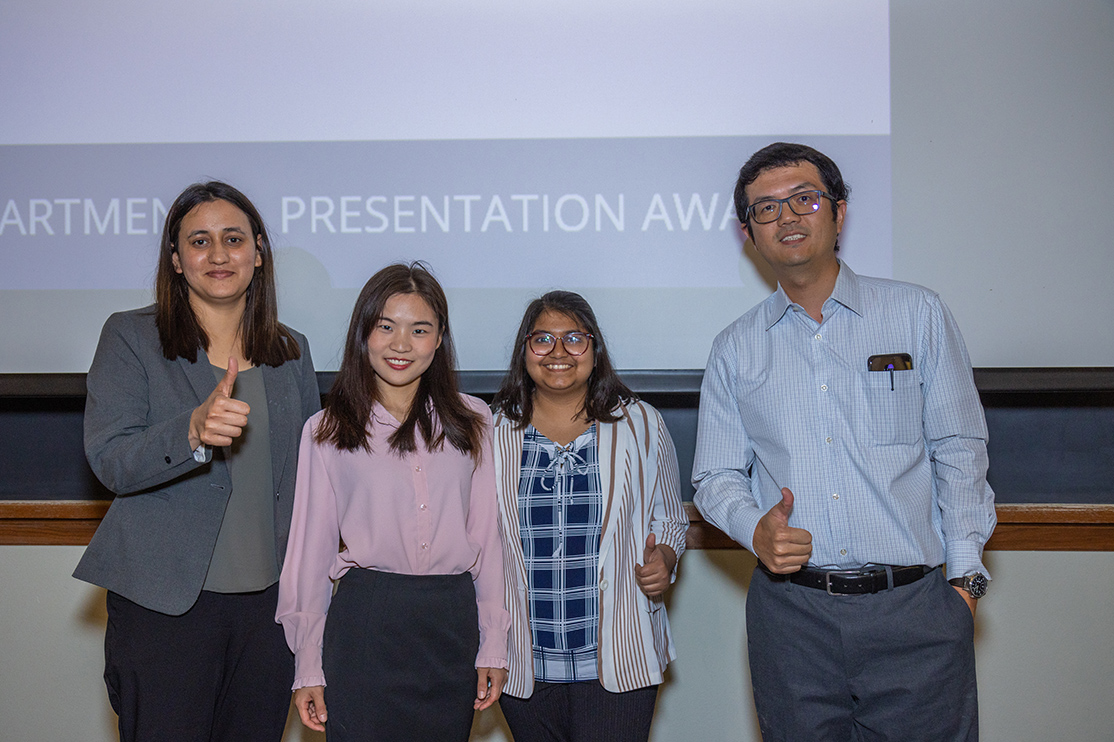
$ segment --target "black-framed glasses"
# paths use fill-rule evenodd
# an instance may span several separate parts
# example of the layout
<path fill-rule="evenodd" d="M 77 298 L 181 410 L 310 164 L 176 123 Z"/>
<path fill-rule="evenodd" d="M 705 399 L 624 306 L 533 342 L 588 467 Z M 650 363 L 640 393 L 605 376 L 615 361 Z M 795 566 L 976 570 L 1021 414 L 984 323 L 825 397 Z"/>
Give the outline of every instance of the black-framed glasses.
<path fill-rule="evenodd" d="M 756 223 L 764 224 L 773 222 L 780 218 L 783 204 L 788 204 L 793 213 L 800 216 L 805 216 L 817 212 L 821 205 L 821 198 L 828 198 L 835 203 L 836 199 L 826 192 L 818 190 L 808 190 L 795 193 L 785 199 L 774 199 L 770 198 L 758 200 L 749 206 L 748 211 L 749 215 Z"/>
<path fill-rule="evenodd" d="M 590 333 L 574 331 L 559 337 L 545 331 L 536 331 L 526 336 L 526 344 L 535 355 L 544 357 L 550 354 L 554 349 L 559 341 L 567 354 L 574 356 L 581 356 L 587 351 L 594 336 Z"/>

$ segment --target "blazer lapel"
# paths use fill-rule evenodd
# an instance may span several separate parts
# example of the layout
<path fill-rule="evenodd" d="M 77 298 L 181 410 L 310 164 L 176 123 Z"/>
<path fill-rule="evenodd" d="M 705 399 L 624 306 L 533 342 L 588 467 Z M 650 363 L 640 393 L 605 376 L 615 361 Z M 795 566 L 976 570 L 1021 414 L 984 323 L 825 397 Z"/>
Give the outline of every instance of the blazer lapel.
<path fill-rule="evenodd" d="M 205 401 L 216 387 L 217 381 L 207 355 L 204 350 L 199 348 L 197 360 L 194 364 L 179 356 L 177 361 L 191 385 L 197 397 L 198 406 Z"/>
<path fill-rule="evenodd" d="M 604 501 L 603 520 L 601 531 L 598 563 L 601 570 L 614 543 L 614 533 L 616 526 L 616 509 L 621 503 L 621 497 L 616 498 L 615 485 L 615 476 L 618 436 L 617 426 L 622 423 L 597 423 L 597 438 L 600 478 Z"/>
<path fill-rule="evenodd" d="M 494 421 L 493 440 L 495 460 L 503 462 L 503 467 L 497 467 L 497 476 L 501 478 L 497 490 L 500 494 L 505 537 L 513 543 L 520 543 L 519 527 L 518 496 L 525 428 L 517 426 L 499 414 Z M 526 586 L 527 582 L 524 555 L 521 548 L 511 549 L 514 554 L 519 586 Z"/>
<path fill-rule="evenodd" d="M 278 367 L 262 365 L 262 373 L 268 406 L 270 444 L 274 487 L 277 489 L 284 473 L 288 452 L 292 450 L 291 434 L 300 436 L 301 430 L 297 425 L 301 408 L 301 400 L 291 393 L 291 389 L 287 381 L 290 375 L 289 369 L 293 364 L 284 364 Z M 292 411 L 290 407 L 291 399 L 298 402 L 298 408 Z"/>

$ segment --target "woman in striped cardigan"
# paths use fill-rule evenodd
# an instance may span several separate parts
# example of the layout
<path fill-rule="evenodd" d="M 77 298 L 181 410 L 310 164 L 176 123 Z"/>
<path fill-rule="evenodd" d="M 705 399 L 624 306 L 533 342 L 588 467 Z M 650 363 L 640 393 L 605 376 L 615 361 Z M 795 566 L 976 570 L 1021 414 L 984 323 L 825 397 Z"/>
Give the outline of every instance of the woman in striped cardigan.
<path fill-rule="evenodd" d="M 662 598 L 675 577 L 676 563 L 684 548 L 687 520 L 681 503 L 676 451 L 659 412 L 635 397 L 614 372 L 594 312 L 581 295 L 554 290 L 529 304 L 517 336 L 508 373 L 495 398 L 494 452 L 504 549 L 505 600 L 512 619 L 509 641 L 509 676 L 500 704 L 516 741 L 595 740 L 646 742 L 658 691 L 666 665 L 676 657 Z"/>

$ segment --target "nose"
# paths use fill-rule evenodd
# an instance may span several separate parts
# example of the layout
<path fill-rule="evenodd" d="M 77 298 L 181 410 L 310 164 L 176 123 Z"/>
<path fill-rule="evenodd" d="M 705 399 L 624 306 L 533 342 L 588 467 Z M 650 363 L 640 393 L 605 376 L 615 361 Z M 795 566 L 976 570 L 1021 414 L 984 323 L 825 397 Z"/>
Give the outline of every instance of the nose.
<path fill-rule="evenodd" d="M 208 261 L 213 264 L 223 264 L 229 261 L 229 252 L 227 247 L 219 242 L 214 242 L 208 252 Z"/>
<path fill-rule="evenodd" d="M 396 351 L 403 352 L 410 350 L 411 345 L 407 333 L 397 332 L 392 336 L 389 348 Z"/>
<path fill-rule="evenodd" d="M 780 202 L 780 210 L 777 221 L 778 224 L 793 223 L 800 220 L 800 216 L 794 212 L 787 201 Z"/>

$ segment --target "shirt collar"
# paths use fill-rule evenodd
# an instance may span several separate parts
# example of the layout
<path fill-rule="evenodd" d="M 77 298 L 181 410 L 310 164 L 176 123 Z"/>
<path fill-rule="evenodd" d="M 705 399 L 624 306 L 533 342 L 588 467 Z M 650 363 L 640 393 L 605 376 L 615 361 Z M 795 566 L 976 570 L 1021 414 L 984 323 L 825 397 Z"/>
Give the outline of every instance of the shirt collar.
<path fill-rule="evenodd" d="M 400 421 L 396 420 L 392 414 L 386 410 L 386 408 L 378 401 L 374 401 L 371 413 L 372 422 L 376 425 L 381 425 L 396 429 L 401 425 Z"/>
<path fill-rule="evenodd" d="M 861 306 L 859 277 L 845 264 L 838 260 L 840 268 L 835 285 L 828 301 L 835 301 L 861 316 Z M 779 283 L 775 292 L 768 301 L 765 327 L 767 331 L 780 321 L 791 307 L 795 306 Z"/>
<path fill-rule="evenodd" d="M 863 315 L 860 293 L 860 281 L 858 276 L 845 264 L 840 261 L 840 271 L 830 299 L 839 303 L 859 315 Z"/>

